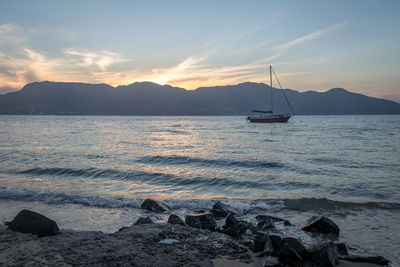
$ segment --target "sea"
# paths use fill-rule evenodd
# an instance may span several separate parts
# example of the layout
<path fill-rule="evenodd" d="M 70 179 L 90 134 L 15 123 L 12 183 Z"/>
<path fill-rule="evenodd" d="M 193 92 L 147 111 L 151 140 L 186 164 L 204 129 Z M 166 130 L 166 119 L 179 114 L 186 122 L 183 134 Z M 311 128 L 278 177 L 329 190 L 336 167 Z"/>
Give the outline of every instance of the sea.
<path fill-rule="evenodd" d="M 248 123 L 245 116 L 178 116 L 15 116 L 1 115 L 0 120 L 0 222 L 10 221 L 21 209 L 32 209 L 56 221 L 61 229 L 92 230 L 110 233 L 135 222 L 139 217 L 150 216 L 155 222 L 165 222 L 170 214 L 154 214 L 139 208 L 145 198 L 156 199 L 169 207 L 170 212 L 182 217 L 186 214 L 208 210 L 218 200 L 236 209 L 239 218 L 255 222 L 256 214 L 268 214 L 289 220 L 294 226 L 280 226 L 283 233 L 301 238 L 306 243 L 314 242 L 310 236 L 299 229 L 299 225 L 312 215 L 324 215 L 336 222 L 341 230 L 338 242 L 345 242 L 357 253 L 366 253 L 385 256 L 396 266 L 400 265 L 400 115 L 320 116 L 294 116 L 288 123 L 266 124 Z"/>

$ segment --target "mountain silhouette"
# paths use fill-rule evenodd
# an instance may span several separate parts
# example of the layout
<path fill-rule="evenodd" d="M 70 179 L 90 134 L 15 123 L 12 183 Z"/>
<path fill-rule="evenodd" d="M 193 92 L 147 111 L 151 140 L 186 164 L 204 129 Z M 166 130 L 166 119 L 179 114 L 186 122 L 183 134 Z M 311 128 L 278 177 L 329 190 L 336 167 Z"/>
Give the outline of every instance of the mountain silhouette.
<path fill-rule="evenodd" d="M 270 88 L 267 84 L 249 82 L 233 85 L 209 87 L 201 87 L 194 90 L 186 90 L 182 88 L 148 82 L 137 82 L 129 85 L 115 87 L 105 84 L 95 84 L 45 81 L 30 83 L 18 91 L 0 95 L 0 114 L 47 114 L 52 115 L 71 114 L 82 115 L 246 115 L 254 109 L 263 110 L 270 109 Z M 350 92 L 342 88 L 335 88 L 322 93 L 313 91 L 301 92 L 289 89 L 284 90 L 296 114 L 307 115 L 383 114 L 400 114 L 400 104 L 392 101 L 370 97 L 360 94 Z M 290 110 L 281 91 L 273 88 L 274 112 L 279 113 L 289 113 Z"/>

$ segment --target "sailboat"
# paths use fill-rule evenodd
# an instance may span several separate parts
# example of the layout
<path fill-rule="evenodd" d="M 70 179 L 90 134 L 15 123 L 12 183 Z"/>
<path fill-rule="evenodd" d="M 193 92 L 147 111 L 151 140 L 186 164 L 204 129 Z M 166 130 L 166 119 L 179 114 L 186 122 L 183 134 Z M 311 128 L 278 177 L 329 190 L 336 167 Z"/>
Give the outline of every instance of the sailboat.
<path fill-rule="evenodd" d="M 262 110 L 252 110 L 252 115 L 248 115 L 247 120 L 254 123 L 272 123 L 279 122 L 281 123 L 286 122 L 291 118 L 291 114 L 275 114 L 273 111 L 273 97 L 272 78 L 272 74 L 273 70 L 271 65 L 269 68 L 270 72 L 270 104 L 271 110 L 264 111 Z M 274 71 L 274 74 L 277 80 L 281 90 L 289 107 L 290 108 L 293 115 L 294 115 L 293 109 L 292 108 L 285 93 L 282 88 L 279 81 L 276 76 Z"/>

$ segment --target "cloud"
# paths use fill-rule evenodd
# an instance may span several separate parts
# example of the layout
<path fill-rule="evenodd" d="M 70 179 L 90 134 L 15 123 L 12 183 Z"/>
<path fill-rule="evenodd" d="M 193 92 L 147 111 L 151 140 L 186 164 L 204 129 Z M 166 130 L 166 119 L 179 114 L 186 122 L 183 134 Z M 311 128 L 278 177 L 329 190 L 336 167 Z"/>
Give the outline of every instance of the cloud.
<path fill-rule="evenodd" d="M 188 57 L 178 64 L 168 68 L 156 68 L 152 70 L 150 75 L 144 75 L 143 80 L 147 80 L 162 84 L 168 83 L 172 80 L 178 80 L 182 78 L 189 73 L 193 73 L 202 68 L 201 62 L 202 62 L 207 58 L 210 53 L 205 54 L 207 55 L 199 56 L 193 55 Z"/>
<path fill-rule="evenodd" d="M 233 37 L 229 40 L 232 41 L 238 39 L 240 39 L 254 34 L 260 31 L 265 30 L 265 29 L 270 27 L 277 23 L 278 23 L 279 20 L 275 19 L 266 24 L 248 30 Z"/>
<path fill-rule="evenodd" d="M 74 30 L 63 28 L 45 26 L 42 26 L 38 27 L 34 27 L 27 29 L 27 33 L 28 33 L 38 38 L 49 38 L 59 40 L 65 42 L 72 42 L 76 40 L 80 37 L 80 34 Z"/>
<path fill-rule="evenodd" d="M 16 45 L 21 43 L 25 41 L 25 38 L 21 32 L 21 30 L 19 26 L 14 24 L 1 24 L 0 27 L 0 37 L 1 35 L 0 41 L 0 45 Z"/>
<path fill-rule="evenodd" d="M 264 65 L 258 63 L 254 64 L 248 64 L 236 66 L 214 67 L 206 64 L 206 61 L 213 52 L 209 52 L 202 55 L 193 55 L 186 58 L 177 64 L 167 68 L 157 68 L 152 70 L 151 74 L 137 75 L 135 80 L 150 81 L 162 84 L 168 84 L 183 87 L 187 89 L 194 89 L 201 86 L 216 85 L 222 85 L 228 82 L 242 82 L 250 80 L 250 78 L 257 78 L 261 79 L 261 75 L 258 74 L 258 70 L 263 69 Z"/>
<path fill-rule="evenodd" d="M 102 71 L 106 71 L 109 66 L 113 64 L 129 61 L 121 57 L 118 53 L 110 51 L 104 51 L 96 52 L 85 50 L 70 49 L 66 49 L 64 53 L 71 56 L 77 56 L 79 61 L 77 65 L 85 67 L 91 67 L 95 66 L 99 67 Z"/>
<path fill-rule="evenodd" d="M 128 61 L 119 54 L 111 51 L 100 51 L 100 52 L 85 50 L 67 49 L 62 55 L 55 57 L 50 57 L 43 53 L 29 48 L 16 48 L 12 56 L 0 52 L 0 87 L 21 88 L 24 84 L 35 81 L 47 80 L 62 81 L 96 82 L 105 83 L 113 83 L 118 78 L 124 78 L 124 74 L 119 72 L 112 72 L 108 70 L 113 64 Z"/>
<path fill-rule="evenodd" d="M 99 82 L 115 85 L 131 83 L 137 81 L 151 81 L 163 84 L 167 83 L 172 85 L 184 87 L 188 89 L 194 89 L 200 86 L 223 85 L 229 83 L 238 83 L 247 81 L 266 82 L 266 65 L 274 61 L 274 65 L 278 64 L 277 60 L 288 50 L 298 45 L 324 36 L 346 25 L 346 21 L 316 31 L 276 46 L 269 50 L 271 54 L 264 58 L 239 65 L 217 66 L 210 61 L 224 62 L 218 58 L 222 55 L 214 50 L 193 54 L 168 67 L 162 68 L 153 67 L 139 71 L 131 64 L 120 64 L 132 61 L 115 51 L 103 50 L 94 50 L 72 47 L 60 49 L 51 55 L 42 51 L 32 49 L 28 40 L 34 35 L 39 36 L 41 31 L 37 28 L 26 29 L 27 37 L 23 35 L 24 31 L 17 25 L 11 24 L 0 24 L 0 33 L 2 37 L 0 41 L 0 49 L 6 53 L 0 52 L 0 87 L 15 88 L 22 87 L 25 83 L 42 80 L 90 82 Z M 44 31 L 55 36 L 67 33 L 71 35 L 63 41 L 67 42 L 79 37 L 76 33 L 67 29 L 61 29 L 46 27 L 41 27 Z M 241 38 L 260 31 L 277 22 L 273 21 L 269 23 L 234 37 Z M 242 52 L 261 48 L 269 44 L 271 39 L 254 44 L 253 46 L 244 48 Z M 280 73 L 279 77 L 298 75 L 302 73 Z"/>
<path fill-rule="evenodd" d="M 332 25 L 323 29 L 321 29 L 311 33 L 298 38 L 283 44 L 276 47 L 279 50 L 285 50 L 289 48 L 300 44 L 314 39 L 319 38 L 327 34 L 328 33 L 338 29 L 344 26 L 349 22 L 346 21 L 344 22 Z"/>
<path fill-rule="evenodd" d="M 0 33 L 3 34 L 9 33 L 15 31 L 18 27 L 17 25 L 13 24 L 1 24 L 0 27 Z"/>

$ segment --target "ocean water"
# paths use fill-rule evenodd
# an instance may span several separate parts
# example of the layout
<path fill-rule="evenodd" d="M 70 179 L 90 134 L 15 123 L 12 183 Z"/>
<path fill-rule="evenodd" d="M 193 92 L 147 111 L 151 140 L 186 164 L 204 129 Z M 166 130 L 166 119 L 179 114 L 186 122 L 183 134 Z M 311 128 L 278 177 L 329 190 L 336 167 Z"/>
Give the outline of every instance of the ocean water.
<path fill-rule="evenodd" d="M 165 221 L 169 214 L 154 215 L 138 208 L 144 198 L 153 198 L 162 201 L 177 215 L 209 209 L 217 199 L 236 209 L 241 217 L 252 221 L 257 214 L 269 214 L 286 218 L 297 225 L 314 214 L 327 215 L 341 227 L 340 240 L 348 243 L 359 252 L 383 255 L 392 260 L 395 267 L 400 264 L 400 115 L 380 116 L 296 116 L 284 124 L 254 124 L 246 122 L 245 117 L 202 117 L 32 116 L 0 116 L 0 221 L 9 221 L 23 208 L 33 209 L 55 220 L 63 229 L 114 231 L 131 224 L 140 216 L 151 216 L 154 221 Z M 282 231 L 301 237 L 305 243 L 312 242 L 306 234 L 293 227 L 282 227 Z"/>

